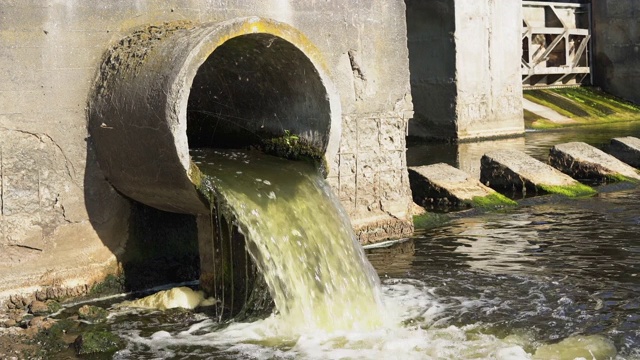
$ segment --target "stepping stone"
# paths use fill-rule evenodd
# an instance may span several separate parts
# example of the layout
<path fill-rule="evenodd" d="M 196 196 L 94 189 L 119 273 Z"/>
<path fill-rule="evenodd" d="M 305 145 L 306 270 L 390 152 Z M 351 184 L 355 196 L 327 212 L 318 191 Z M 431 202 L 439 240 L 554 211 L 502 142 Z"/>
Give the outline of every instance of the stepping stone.
<path fill-rule="evenodd" d="M 461 170 L 444 163 L 440 163 L 426 166 L 409 167 L 409 179 L 414 201 L 421 206 L 432 209 L 466 208 L 471 207 L 495 207 L 507 205 L 515 205 L 516 203 L 491 189 Z"/>
<path fill-rule="evenodd" d="M 614 157 L 598 149 L 583 142 L 571 142 L 554 146 L 551 150 L 549 159 L 551 165 L 563 172 L 581 181 L 585 180 L 594 181 L 601 183 L 623 181 L 640 182 L 640 175 L 636 169 L 626 164 Z"/>
<path fill-rule="evenodd" d="M 528 192 L 538 194 L 555 193 L 571 197 L 592 195 L 597 192 L 590 187 L 582 184 L 564 173 L 518 150 L 503 149 L 486 153 L 481 159 L 481 182 L 499 191 L 512 191 L 524 194 Z"/>
<path fill-rule="evenodd" d="M 615 138 L 611 140 L 609 150 L 610 154 L 629 165 L 640 169 L 640 139 L 633 137 L 622 137 L 620 138 Z"/>

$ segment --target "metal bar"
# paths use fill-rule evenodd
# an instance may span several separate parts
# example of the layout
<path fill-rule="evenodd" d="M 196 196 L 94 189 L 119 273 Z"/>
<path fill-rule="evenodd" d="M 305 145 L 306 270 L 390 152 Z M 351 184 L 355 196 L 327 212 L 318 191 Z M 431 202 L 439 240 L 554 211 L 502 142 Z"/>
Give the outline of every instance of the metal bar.
<path fill-rule="evenodd" d="M 562 35 L 558 35 L 545 51 L 536 63 L 536 65 L 542 61 L 546 61 L 546 59 L 551 52 L 559 43 L 559 42 L 563 40 L 565 35 L 564 34 Z"/>
<path fill-rule="evenodd" d="M 575 54 L 575 57 L 571 66 L 571 67 L 575 67 L 578 63 L 589 42 L 590 38 L 590 36 L 586 36 L 582 41 L 580 45 Z"/>
<path fill-rule="evenodd" d="M 561 23 L 564 29 L 568 29 L 568 27 L 566 23 L 558 13 L 554 5 L 549 5 L 548 7 L 550 8 L 556 17 Z"/>
<path fill-rule="evenodd" d="M 549 2 L 537 1 L 522 1 L 522 6 L 525 7 L 525 6 L 530 7 L 549 6 L 550 4 Z M 567 3 L 553 3 L 553 5 L 557 7 L 580 8 L 586 7 L 585 4 Z"/>
<path fill-rule="evenodd" d="M 590 34 L 589 29 L 573 29 L 557 28 L 535 27 L 529 30 L 534 34 L 547 34 L 551 35 L 564 33 L 566 31 L 570 35 L 576 35 L 585 36 Z"/>
<path fill-rule="evenodd" d="M 591 45 L 590 44 L 587 50 L 588 54 L 588 59 L 587 57 L 588 64 L 587 64 L 590 70 L 589 74 L 590 78 L 590 85 L 594 85 L 593 79 L 594 75 L 592 66 L 593 62 L 593 53 Z M 586 7 L 586 8 L 588 12 L 588 21 L 589 31 L 592 31 L 593 22 L 592 15 L 592 8 L 590 4 Z M 590 40 L 589 43 L 591 43 Z"/>

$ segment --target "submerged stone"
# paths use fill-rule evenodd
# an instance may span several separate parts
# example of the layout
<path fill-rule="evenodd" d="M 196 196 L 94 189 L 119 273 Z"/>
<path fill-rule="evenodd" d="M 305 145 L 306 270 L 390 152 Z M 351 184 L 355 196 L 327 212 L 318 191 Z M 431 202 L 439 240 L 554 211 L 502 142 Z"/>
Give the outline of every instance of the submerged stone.
<path fill-rule="evenodd" d="M 29 308 L 29 312 L 34 315 L 36 316 L 40 316 L 49 314 L 49 308 L 46 303 L 37 300 L 30 303 Z"/>
<path fill-rule="evenodd" d="M 98 306 L 84 305 L 78 309 L 78 314 L 79 318 L 85 320 L 93 322 L 102 322 L 106 321 L 108 315 L 108 311 Z"/>
<path fill-rule="evenodd" d="M 204 291 L 195 291 L 187 287 L 177 287 L 169 290 L 164 290 L 140 299 L 122 302 L 121 306 L 163 310 L 175 308 L 194 309 L 199 306 L 209 306 L 215 304 L 215 299 L 211 298 L 205 298 Z"/>
<path fill-rule="evenodd" d="M 436 164 L 409 168 L 409 178 L 414 201 L 421 206 L 428 208 L 451 208 L 484 207 L 515 205 L 515 202 L 499 194 L 464 172 L 447 164 L 440 163 Z"/>
<path fill-rule="evenodd" d="M 612 156 L 598 149 L 583 142 L 571 142 L 554 146 L 551 150 L 549 158 L 551 165 L 574 178 L 582 181 L 586 180 L 604 183 L 622 181 L 640 182 L 640 175 L 636 169 L 626 164 Z"/>
<path fill-rule="evenodd" d="M 627 137 L 615 138 L 611 140 L 609 150 L 613 156 L 631 166 L 636 168 L 640 168 L 640 139 L 633 137 Z"/>
<path fill-rule="evenodd" d="M 93 330 L 80 335 L 76 339 L 73 344 L 77 354 L 80 355 L 85 355 L 103 353 L 115 352 L 123 346 L 122 340 L 116 335 L 104 330 Z"/>
<path fill-rule="evenodd" d="M 582 184 L 564 173 L 520 151 L 506 149 L 486 153 L 481 160 L 481 182 L 496 190 L 517 192 L 525 194 L 529 192 L 537 193 L 556 193 L 571 197 L 591 195 L 597 193 L 592 188 Z"/>
<path fill-rule="evenodd" d="M 611 359 L 615 358 L 617 351 L 612 341 L 601 336 L 595 335 L 589 336 L 574 336 L 563 340 L 556 344 L 544 345 L 538 348 L 533 357 L 536 360 L 563 360 L 586 359 L 592 359 L 596 360 L 605 359 Z"/>

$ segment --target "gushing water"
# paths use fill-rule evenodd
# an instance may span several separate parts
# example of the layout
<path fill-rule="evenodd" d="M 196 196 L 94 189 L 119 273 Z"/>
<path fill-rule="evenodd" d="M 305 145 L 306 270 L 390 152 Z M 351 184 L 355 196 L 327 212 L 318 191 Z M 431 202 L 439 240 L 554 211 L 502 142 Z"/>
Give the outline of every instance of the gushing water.
<path fill-rule="evenodd" d="M 380 288 L 378 279 L 353 236 L 347 219 L 324 182 L 312 166 L 264 156 L 237 152 L 197 152 L 192 157 L 205 174 L 203 191 L 214 198 L 218 210 L 235 223 L 246 239 L 247 248 L 265 277 L 277 311 L 267 318 L 226 322 L 198 313 L 183 321 L 171 324 L 153 319 L 167 315 L 144 312 L 133 320 L 124 320 L 131 315 L 118 309 L 111 325 L 127 342 L 127 347 L 115 354 L 114 359 L 146 358 L 295 359 L 488 359 L 512 360 L 583 359 L 639 359 L 635 295 L 626 299 L 620 312 L 606 312 L 612 301 L 589 302 L 594 295 L 615 300 L 617 292 L 598 291 L 581 300 L 584 289 L 571 287 L 577 273 L 570 271 L 563 277 L 554 273 L 570 264 L 583 263 L 575 254 L 555 258 L 552 243 L 562 243 L 556 232 L 569 230 L 574 238 L 565 240 L 586 251 L 588 247 L 580 241 L 585 219 L 596 226 L 618 212 L 614 208 L 604 211 L 606 218 L 585 218 L 581 207 L 574 217 L 552 213 L 553 226 L 539 219 L 539 208 L 518 210 L 524 213 L 483 215 L 481 219 L 461 219 L 441 229 L 435 229 L 425 238 L 415 237 L 415 248 L 408 246 L 394 266 L 377 264 L 388 277 Z M 637 225 L 635 201 L 627 217 L 615 216 L 625 224 Z M 140 324 L 142 318 L 159 323 L 148 327 Z M 625 316 L 623 320 L 610 318 L 611 313 Z M 505 246 L 518 247 L 518 251 L 505 251 Z M 632 254 L 637 253 L 635 245 L 628 245 Z M 574 224 L 563 230 L 563 221 Z M 602 326 L 613 326 L 611 332 L 604 331 Z M 623 348 L 624 354 L 617 354 L 616 346 Z M 375 250 L 370 257 L 375 264 Z M 589 253 L 589 261 L 597 258 Z"/>
<path fill-rule="evenodd" d="M 296 332 L 315 330 L 370 330 L 383 324 L 381 293 L 378 276 L 368 261 L 351 228 L 348 217 L 324 180 L 312 165 L 263 155 L 245 153 L 197 150 L 191 156 L 204 175 L 202 191 L 219 205 L 218 211 L 231 215 L 240 231 L 246 238 L 248 250 L 264 277 L 281 318 Z"/>

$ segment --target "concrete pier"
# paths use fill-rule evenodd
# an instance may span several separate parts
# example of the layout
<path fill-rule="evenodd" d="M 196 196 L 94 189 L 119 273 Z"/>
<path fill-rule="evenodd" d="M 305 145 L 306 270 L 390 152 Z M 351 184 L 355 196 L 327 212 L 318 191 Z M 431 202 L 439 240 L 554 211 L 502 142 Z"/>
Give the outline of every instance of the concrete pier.
<path fill-rule="evenodd" d="M 435 138 L 460 140 L 519 135 L 524 132 L 522 101 L 521 66 L 520 51 L 521 43 L 522 9 L 519 1 L 435 0 L 406 0 L 409 59 L 411 78 L 411 89 L 415 112 L 414 119 L 409 122 L 409 136 L 420 138 Z"/>
<path fill-rule="evenodd" d="M 609 150 L 610 154 L 629 165 L 636 168 L 640 168 L 640 139 L 633 137 L 623 137 L 621 138 L 616 138 L 612 139 L 610 143 Z"/>
<path fill-rule="evenodd" d="M 604 183 L 620 181 L 625 181 L 640 182 L 640 175 L 636 169 L 626 164 L 612 156 L 598 149 L 583 142 L 571 142 L 554 146 L 550 151 L 549 161 L 552 166 L 580 181 L 586 181 Z"/>

